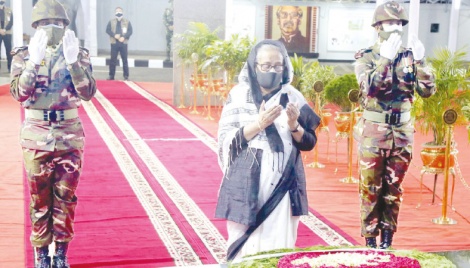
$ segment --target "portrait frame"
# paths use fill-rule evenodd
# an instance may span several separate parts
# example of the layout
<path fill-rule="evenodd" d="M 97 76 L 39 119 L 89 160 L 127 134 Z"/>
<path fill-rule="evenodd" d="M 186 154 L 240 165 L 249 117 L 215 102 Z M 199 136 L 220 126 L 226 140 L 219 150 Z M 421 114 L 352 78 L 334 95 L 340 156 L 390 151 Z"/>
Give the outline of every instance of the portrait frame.
<path fill-rule="evenodd" d="M 318 7 L 310 6 L 294 6 L 302 10 L 302 17 L 300 22 L 298 25 L 298 29 L 300 30 L 300 34 L 306 38 L 308 43 L 308 49 L 301 51 L 292 50 L 287 47 L 286 48 L 290 54 L 294 53 L 301 54 L 306 54 L 315 53 L 317 45 L 316 43 L 317 37 L 317 21 Z M 285 7 L 291 7 L 293 6 L 282 5 L 269 5 L 265 7 L 265 38 L 267 39 L 280 40 L 281 38 L 280 20 L 278 19 L 277 14 L 278 9 Z"/>

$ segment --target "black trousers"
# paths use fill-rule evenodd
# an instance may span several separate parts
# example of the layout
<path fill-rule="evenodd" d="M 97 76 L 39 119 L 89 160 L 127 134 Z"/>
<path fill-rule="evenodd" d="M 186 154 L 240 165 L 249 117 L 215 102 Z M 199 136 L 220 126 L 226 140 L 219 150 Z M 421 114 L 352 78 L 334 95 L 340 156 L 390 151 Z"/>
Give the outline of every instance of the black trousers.
<path fill-rule="evenodd" d="M 6 52 L 7 62 L 8 71 L 10 71 L 11 68 L 12 56 L 10 53 L 12 48 L 12 36 L 11 34 L 8 34 L 4 35 L 0 35 L 0 47 L 3 41 L 5 48 Z"/>
<path fill-rule="evenodd" d="M 117 58 L 119 52 L 123 63 L 123 74 L 124 78 L 128 78 L 129 77 L 128 56 L 128 49 L 127 44 L 126 44 L 118 42 L 114 44 L 111 44 L 111 56 L 109 68 L 109 76 L 114 79 L 116 67 L 117 63 L 118 65 L 118 61 Z"/>

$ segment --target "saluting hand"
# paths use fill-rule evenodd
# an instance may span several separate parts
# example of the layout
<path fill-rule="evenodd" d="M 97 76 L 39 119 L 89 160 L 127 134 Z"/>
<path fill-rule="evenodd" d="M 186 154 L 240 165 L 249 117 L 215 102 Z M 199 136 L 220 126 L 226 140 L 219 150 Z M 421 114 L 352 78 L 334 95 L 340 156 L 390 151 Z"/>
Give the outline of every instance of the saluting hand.
<path fill-rule="evenodd" d="M 415 34 L 413 34 L 411 38 L 410 45 L 413 53 L 414 59 L 415 60 L 421 60 L 424 58 L 425 54 L 425 50 L 424 46 L 420 40 L 419 40 Z"/>
<path fill-rule="evenodd" d="M 282 106 L 281 105 L 277 105 L 267 109 L 265 109 L 265 101 L 263 101 L 260 106 L 258 121 L 258 125 L 260 129 L 264 129 L 273 123 L 276 118 L 280 116 L 282 110 Z"/>
<path fill-rule="evenodd" d="M 393 60 L 396 56 L 399 49 L 402 43 L 401 36 L 396 33 L 392 33 L 388 39 L 382 43 L 381 47 L 380 48 L 380 55 L 391 60 Z"/>
<path fill-rule="evenodd" d="M 63 39 L 63 48 L 65 60 L 67 64 L 72 64 L 76 62 L 77 60 L 78 55 L 79 51 L 79 42 L 78 38 L 75 37 L 75 33 L 71 30 L 67 29 L 65 33 Z"/>
<path fill-rule="evenodd" d="M 41 63 L 45 56 L 46 49 L 48 38 L 46 32 L 42 29 L 38 29 L 30 40 L 30 42 L 28 48 L 29 56 L 29 60 L 35 64 L 35 65 L 39 65 Z"/>

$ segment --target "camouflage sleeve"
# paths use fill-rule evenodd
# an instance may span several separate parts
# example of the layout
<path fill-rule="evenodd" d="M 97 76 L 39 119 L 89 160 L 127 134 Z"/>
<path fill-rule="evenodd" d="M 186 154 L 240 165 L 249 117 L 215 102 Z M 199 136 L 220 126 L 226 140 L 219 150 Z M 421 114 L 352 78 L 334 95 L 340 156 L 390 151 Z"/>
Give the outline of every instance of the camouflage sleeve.
<path fill-rule="evenodd" d="M 21 47 L 19 48 L 15 48 L 12 52 L 13 57 L 11 67 L 11 74 L 10 93 L 17 101 L 22 102 L 26 101 L 35 91 L 35 87 L 37 75 L 38 69 L 39 71 L 39 66 L 37 66 L 29 60 L 29 56 L 28 52 L 27 47 Z"/>
<path fill-rule="evenodd" d="M 67 66 L 72 78 L 72 82 L 76 89 L 80 98 L 86 101 L 90 100 L 96 92 L 96 82 L 92 75 L 92 67 L 89 55 L 87 50 L 81 47 L 78 57 L 79 60 L 72 64 Z"/>
<path fill-rule="evenodd" d="M 384 83 L 392 83 L 391 60 L 386 58 L 382 57 L 376 62 L 373 61 L 372 53 L 368 53 L 364 54 L 356 54 L 355 71 L 356 77 L 362 92 L 361 92 L 363 96 L 375 97 L 379 91 L 383 86 Z"/>
<path fill-rule="evenodd" d="M 424 58 L 423 60 L 415 62 L 415 67 L 416 77 L 417 81 L 415 89 L 418 94 L 423 98 L 427 98 L 431 96 L 435 93 L 436 90 L 434 80 L 434 76 L 431 70 L 426 64 Z"/>

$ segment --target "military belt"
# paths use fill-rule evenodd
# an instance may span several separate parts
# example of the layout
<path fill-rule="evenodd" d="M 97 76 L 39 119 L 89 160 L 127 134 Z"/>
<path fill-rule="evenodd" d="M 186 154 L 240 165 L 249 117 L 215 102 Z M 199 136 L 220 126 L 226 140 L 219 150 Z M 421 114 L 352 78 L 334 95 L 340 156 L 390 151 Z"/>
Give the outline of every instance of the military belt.
<path fill-rule="evenodd" d="M 383 113 L 366 110 L 364 110 L 362 117 L 367 120 L 380 123 L 386 123 L 392 125 L 396 125 L 401 123 L 408 122 L 411 118 L 411 113 L 409 112 L 397 113 L 394 112 L 390 113 Z"/>
<path fill-rule="evenodd" d="M 77 118 L 78 116 L 78 109 L 74 108 L 75 109 L 59 110 L 47 110 L 29 109 L 25 109 L 25 117 L 27 118 L 31 118 L 39 120 L 54 122 Z"/>

